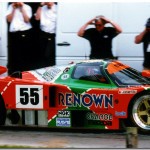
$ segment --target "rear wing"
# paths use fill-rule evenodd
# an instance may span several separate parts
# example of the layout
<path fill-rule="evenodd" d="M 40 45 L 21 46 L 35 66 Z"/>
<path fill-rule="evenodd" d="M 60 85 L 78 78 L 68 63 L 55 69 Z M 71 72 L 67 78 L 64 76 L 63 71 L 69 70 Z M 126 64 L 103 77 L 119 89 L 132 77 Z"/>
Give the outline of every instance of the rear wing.
<path fill-rule="evenodd" d="M 7 72 L 7 68 L 3 66 L 0 66 L 0 75 L 6 72 Z"/>
<path fill-rule="evenodd" d="M 149 77 L 150 79 L 150 70 L 143 70 L 142 72 L 142 76 L 147 77 Z"/>

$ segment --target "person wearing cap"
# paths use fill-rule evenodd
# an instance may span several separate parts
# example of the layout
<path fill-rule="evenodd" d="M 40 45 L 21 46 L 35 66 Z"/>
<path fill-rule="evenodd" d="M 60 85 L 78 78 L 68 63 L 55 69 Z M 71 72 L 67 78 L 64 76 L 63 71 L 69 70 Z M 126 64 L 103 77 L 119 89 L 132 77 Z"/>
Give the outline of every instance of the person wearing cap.
<path fill-rule="evenodd" d="M 144 59 L 143 65 L 144 69 L 146 69 L 150 70 L 150 18 L 148 18 L 146 24 L 145 23 L 145 28 L 140 34 L 135 37 L 135 43 L 138 44 L 143 43 L 143 47 Z"/>
<path fill-rule="evenodd" d="M 114 57 L 112 51 L 112 41 L 114 37 L 115 37 L 122 32 L 122 30 L 120 26 L 116 23 L 110 20 L 103 16 L 97 16 L 89 21 L 80 28 L 77 34 L 79 34 L 77 35 L 86 39 L 90 42 L 91 50 L 90 59 L 114 59 Z M 94 28 L 90 28 L 86 29 L 89 25 L 93 25 L 95 26 Z M 106 24 L 111 24 L 112 27 L 105 27 Z"/>

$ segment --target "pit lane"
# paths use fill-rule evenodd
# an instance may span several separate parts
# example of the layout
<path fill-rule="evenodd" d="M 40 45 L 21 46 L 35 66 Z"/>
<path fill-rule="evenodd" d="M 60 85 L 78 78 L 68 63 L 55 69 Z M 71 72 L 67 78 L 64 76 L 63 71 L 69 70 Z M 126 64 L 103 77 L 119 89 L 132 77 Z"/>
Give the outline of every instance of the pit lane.
<path fill-rule="evenodd" d="M 67 148 L 96 148 L 122 148 L 126 148 L 126 132 L 124 131 L 100 131 L 95 130 L 91 131 L 81 130 L 74 130 L 54 129 L 34 128 L 30 128 L 22 127 L 24 128 L 16 127 L 3 127 L 5 128 L 0 128 L 0 146 L 4 145 L 11 146 L 29 146 L 35 148 L 60 148 L 58 149 Z M 146 135 L 138 134 L 138 148 L 150 148 L 150 136 Z"/>

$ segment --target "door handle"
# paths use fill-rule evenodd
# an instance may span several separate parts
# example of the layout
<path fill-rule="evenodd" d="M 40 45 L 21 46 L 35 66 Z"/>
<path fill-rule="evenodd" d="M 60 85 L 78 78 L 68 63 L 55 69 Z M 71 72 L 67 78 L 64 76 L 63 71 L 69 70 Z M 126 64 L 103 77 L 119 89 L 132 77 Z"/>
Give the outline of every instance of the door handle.
<path fill-rule="evenodd" d="M 56 45 L 61 46 L 70 46 L 71 44 L 67 42 L 61 42 L 63 43 L 59 43 Z"/>

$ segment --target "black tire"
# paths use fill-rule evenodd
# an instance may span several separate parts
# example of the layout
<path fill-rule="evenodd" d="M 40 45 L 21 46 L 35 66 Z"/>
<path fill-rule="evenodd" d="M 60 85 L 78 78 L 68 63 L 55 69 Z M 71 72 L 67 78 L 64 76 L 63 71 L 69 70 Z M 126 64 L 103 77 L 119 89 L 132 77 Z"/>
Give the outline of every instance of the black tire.
<path fill-rule="evenodd" d="M 4 125 L 6 120 L 6 110 L 4 102 L 0 94 L 0 125 Z"/>
<path fill-rule="evenodd" d="M 145 92 L 143 93 L 142 93 L 135 97 L 131 103 L 128 110 L 129 114 L 128 121 L 129 121 L 131 126 L 138 127 L 138 131 L 141 133 L 150 133 L 150 94 L 149 92 Z"/>
<path fill-rule="evenodd" d="M 7 118 L 10 119 L 12 124 L 17 124 L 18 123 L 20 119 L 20 116 L 17 111 L 18 110 L 12 109 L 10 113 L 7 113 Z"/>

